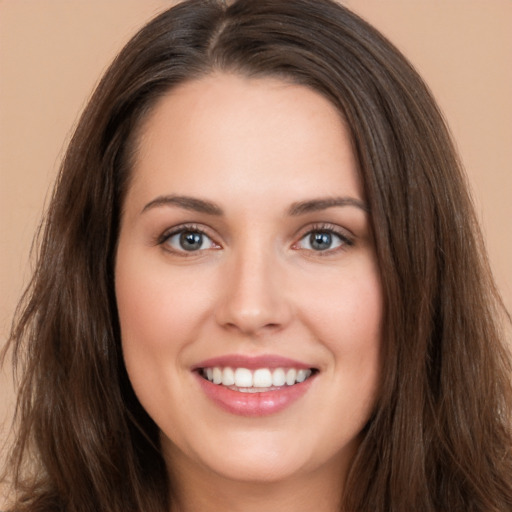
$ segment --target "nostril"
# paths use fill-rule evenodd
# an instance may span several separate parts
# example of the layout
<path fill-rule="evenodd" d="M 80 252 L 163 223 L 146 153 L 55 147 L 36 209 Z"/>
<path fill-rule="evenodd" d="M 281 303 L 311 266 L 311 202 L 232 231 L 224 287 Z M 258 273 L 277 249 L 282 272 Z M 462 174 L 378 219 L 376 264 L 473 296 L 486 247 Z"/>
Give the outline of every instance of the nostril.
<path fill-rule="evenodd" d="M 279 315 L 271 313 L 272 311 L 255 310 L 249 311 L 238 311 L 234 310 L 218 317 L 220 322 L 226 329 L 239 331 L 251 335 L 261 332 L 276 331 L 282 328 L 285 323 L 286 323 L 284 317 L 282 322 L 274 320 Z"/>

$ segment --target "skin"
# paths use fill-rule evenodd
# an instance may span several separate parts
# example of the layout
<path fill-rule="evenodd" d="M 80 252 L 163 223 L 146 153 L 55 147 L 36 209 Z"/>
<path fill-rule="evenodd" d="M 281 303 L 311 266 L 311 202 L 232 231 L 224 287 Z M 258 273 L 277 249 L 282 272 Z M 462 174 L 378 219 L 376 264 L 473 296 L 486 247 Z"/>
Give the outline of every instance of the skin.
<path fill-rule="evenodd" d="M 326 99 L 310 89 L 271 78 L 252 79 L 219 73 L 174 88 L 158 103 L 141 128 L 133 177 L 124 206 L 116 263 L 116 289 L 125 364 L 138 399 L 161 430 L 162 447 L 170 471 L 177 510 L 227 510 L 338 511 L 344 479 L 374 405 L 380 373 L 383 300 L 371 229 L 348 132 L 338 112 Z M 280 412 L 256 418 L 236 415 L 221 409 L 204 394 L 191 367 L 202 360 L 227 354 L 274 354 L 302 361 L 319 370 L 306 394 Z M 165 239 L 185 224 L 187 229 L 205 231 L 200 250 L 186 252 L 179 243 L 179 234 Z M 223 213 L 202 211 L 160 199 L 173 194 L 211 202 Z M 334 206 L 316 203 L 316 209 L 297 211 L 297 202 L 349 197 L 349 204 Z M 332 245 L 315 251 L 310 244 L 310 232 L 331 234 Z"/>

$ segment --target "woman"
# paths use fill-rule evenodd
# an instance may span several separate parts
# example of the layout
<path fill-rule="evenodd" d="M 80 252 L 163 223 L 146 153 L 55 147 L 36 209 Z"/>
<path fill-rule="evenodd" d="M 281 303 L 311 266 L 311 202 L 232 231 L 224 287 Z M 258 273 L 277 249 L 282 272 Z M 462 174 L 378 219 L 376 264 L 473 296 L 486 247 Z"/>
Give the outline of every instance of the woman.
<path fill-rule="evenodd" d="M 103 78 L 81 119 L 64 160 L 47 219 L 37 269 L 11 340 L 21 371 L 17 436 L 10 467 L 17 495 L 11 510 L 121 511 L 134 510 L 309 510 L 378 511 L 509 510 L 512 505 L 512 483 L 510 362 L 499 321 L 505 316 L 483 253 L 481 239 L 455 153 L 440 114 L 421 79 L 394 47 L 363 21 L 330 0 L 238 1 L 228 5 L 213 1 L 187 1 L 155 18 L 130 41 Z"/>

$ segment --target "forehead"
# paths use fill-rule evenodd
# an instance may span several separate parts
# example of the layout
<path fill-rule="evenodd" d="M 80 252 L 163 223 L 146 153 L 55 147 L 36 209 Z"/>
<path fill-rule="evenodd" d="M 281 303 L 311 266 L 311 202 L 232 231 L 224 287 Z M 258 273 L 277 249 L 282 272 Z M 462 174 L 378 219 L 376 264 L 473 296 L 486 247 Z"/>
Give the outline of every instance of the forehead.
<path fill-rule="evenodd" d="M 332 188 L 342 188 L 354 195 L 363 197 L 348 128 L 338 110 L 323 96 L 309 88 L 272 78 L 249 78 L 236 75 L 218 73 L 180 85 L 167 93 L 155 106 L 140 128 L 131 188 L 147 195 L 160 193 L 213 194 L 221 185 L 223 189 L 250 194 L 257 183 L 259 192 L 271 194 L 278 190 L 297 195 L 308 193 L 326 196 L 332 193 Z M 156 190 L 157 186 L 170 190 Z"/>

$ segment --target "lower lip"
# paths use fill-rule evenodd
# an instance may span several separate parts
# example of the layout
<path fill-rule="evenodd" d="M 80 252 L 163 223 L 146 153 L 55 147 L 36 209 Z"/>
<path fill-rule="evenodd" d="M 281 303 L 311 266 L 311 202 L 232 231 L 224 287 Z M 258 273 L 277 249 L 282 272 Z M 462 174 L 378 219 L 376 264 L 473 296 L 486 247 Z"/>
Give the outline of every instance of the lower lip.
<path fill-rule="evenodd" d="M 221 385 L 214 384 L 196 373 L 197 378 L 202 389 L 211 400 L 227 412 L 238 415 L 255 417 L 268 415 L 276 413 L 286 408 L 303 396 L 308 390 L 315 377 L 314 375 L 302 382 L 291 386 L 284 386 L 276 390 L 254 393 L 238 392 Z"/>

